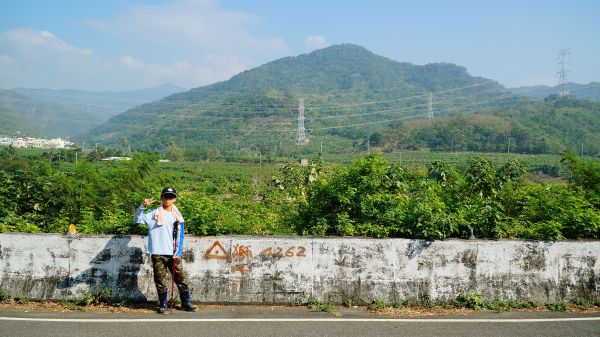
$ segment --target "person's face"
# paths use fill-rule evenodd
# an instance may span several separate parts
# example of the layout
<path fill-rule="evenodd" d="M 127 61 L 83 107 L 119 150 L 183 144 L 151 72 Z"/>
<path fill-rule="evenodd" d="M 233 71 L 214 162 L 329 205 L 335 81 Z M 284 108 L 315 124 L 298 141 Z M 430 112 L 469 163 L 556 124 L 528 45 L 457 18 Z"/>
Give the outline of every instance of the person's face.
<path fill-rule="evenodd" d="M 172 195 L 167 194 L 160 197 L 163 204 L 163 207 L 167 207 L 167 208 L 174 204 L 176 200 L 176 197 Z"/>

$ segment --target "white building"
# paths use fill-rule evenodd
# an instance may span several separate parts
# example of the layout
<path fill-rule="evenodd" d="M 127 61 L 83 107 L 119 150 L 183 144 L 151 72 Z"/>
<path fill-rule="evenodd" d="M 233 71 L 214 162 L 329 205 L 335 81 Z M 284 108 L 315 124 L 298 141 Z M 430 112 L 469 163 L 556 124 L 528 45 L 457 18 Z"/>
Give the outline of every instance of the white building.
<path fill-rule="evenodd" d="M 132 158 L 130 157 L 118 157 L 114 156 L 116 157 L 109 157 L 101 159 L 101 160 L 106 161 L 119 161 L 126 160 L 124 161 L 132 160 Z"/>
<path fill-rule="evenodd" d="M 11 145 L 16 148 L 33 148 L 56 149 L 61 149 L 73 145 L 73 143 L 69 141 L 64 140 L 61 138 L 49 139 L 51 140 L 29 137 L 0 137 L 0 146 L 9 146 Z"/>

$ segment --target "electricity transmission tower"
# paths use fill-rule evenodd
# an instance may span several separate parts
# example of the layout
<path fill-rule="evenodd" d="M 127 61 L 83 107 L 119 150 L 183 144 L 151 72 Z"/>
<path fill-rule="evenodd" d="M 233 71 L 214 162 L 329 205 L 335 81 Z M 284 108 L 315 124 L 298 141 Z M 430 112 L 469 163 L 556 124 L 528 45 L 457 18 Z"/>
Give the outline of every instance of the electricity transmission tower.
<path fill-rule="evenodd" d="M 433 96 L 430 92 L 428 95 L 427 112 L 427 117 L 429 125 L 430 127 L 434 117 L 433 114 Z"/>
<path fill-rule="evenodd" d="M 559 79 L 558 83 L 557 96 L 564 97 L 569 95 L 568 82 L 568 78 L 570 71 L 569 69 L 570 65 L 570 48 L 569 48 L 559 50 L 558 59 L 558 70 L 557 74 Z"/>
<path fill-rule="evenodd" d="M 299 99 L 298 113 L 297 122 L 298 120 L 297 133 L 296 140 L 296 144 L 300 146 L 304 145 L 309 142 L 307 136 L 306 138 L 304 123 L 305 119 L 304 114 L 304 99 Z"/>

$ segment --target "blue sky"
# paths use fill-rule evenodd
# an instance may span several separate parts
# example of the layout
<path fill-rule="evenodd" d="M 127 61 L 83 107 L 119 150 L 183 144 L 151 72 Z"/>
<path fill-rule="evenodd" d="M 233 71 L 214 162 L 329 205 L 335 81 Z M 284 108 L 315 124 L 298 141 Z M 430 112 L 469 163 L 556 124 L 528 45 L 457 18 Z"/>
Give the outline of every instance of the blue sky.
<path fill-rule="evenodd" d="M 135 0 L 65 1 L 1 0 L 0 5 L 0 88 L 29 87 L 66 88 L 89 90 L 122 90 L 144 88 L 168 82 L 188 88 L 225 80 L 239 72 L 285 56 L 296 55 L 334 44 L 349 43 L 361 45 L 377 54 L 399 61 L 418 64 L 449 62 L 465 66 L 472 75 L 494 79 L 507 86 L 543 84 L 556 84 L 558 49 L 571 48 L 571 80 L 582 84 L 600 79 L 600 1 L 439 1 L 269 0 Z"/>

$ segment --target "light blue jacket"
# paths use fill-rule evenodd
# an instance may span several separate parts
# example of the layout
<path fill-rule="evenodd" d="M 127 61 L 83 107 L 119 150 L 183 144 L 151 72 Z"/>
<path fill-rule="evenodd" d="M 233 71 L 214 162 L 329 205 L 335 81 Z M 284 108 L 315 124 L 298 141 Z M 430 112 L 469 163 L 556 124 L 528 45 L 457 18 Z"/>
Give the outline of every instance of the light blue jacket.
<path fill-rule="evenodd" d="M 133 221 L 139 224 L 144 224 L 148 226 L 148 238 L 147 253 L 157 255 L 173 255 L 173 248 L 174 244 L 173 235 L 173 225 L 175 221 L 175 217 L 169 212 L 164 212 L 165 216 L 165 224 L 159 226 L 156 219 L 156 209 L 151 210 L 146 213 L 143 212 L 146 208 L 141 205 L 137 208 Z M 182 222 L 178 225 L 177 242 L 177 250 L 175 255 L 180 256 L 183 250 L 184 234 L 184 223 Z"/>

